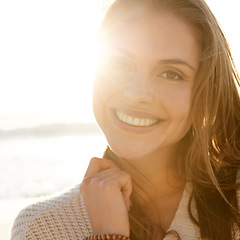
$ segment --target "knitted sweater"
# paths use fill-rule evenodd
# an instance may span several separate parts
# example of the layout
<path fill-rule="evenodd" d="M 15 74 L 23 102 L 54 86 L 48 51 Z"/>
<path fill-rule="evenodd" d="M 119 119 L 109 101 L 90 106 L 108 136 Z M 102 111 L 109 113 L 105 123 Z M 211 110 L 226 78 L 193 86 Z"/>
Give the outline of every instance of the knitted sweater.
<path fill-rule="evenodd" d="M 80 189 L 79 185 L 65 192 L 56 196 L 49 197 L 49 198 L 29 206 L 21 211 L 15 220 L 12 230 L 11 240 L 61 240 L 65 239 L 78 240 L 82 239 L 85 237 L 92 235 L 91 227 L 83 200 L 79 190 Z"/>
<path fill-rule="evenodd" d="M 32 205 L 22 210 L 16 219 L 13 226 L 11 240 L 35 240 L 39 239 L 48 240 L 61 240 L 65 239 L 75 240 L 79 240 L 92 235 L 92 231 L 90 223 L 80 190 L 79 184 L 75 187 L 58 196 L 53 197 Z M 200 236 L 199 229 L 191 220 L 188 213 L 188 205 L 191 189 L 190 184 L 187 183 L 176 213 L 169 230 L 173 230 L 179 234 L 182 240 L 191 240 L 198 239 Z M 178 238 L 172 234 L 168 234 L 163 240 L 175 240 Z M 197 217 L 196 207 L 192 206 L 194 216 Z M 240 200 L 240 190 L 237 193 L 238 200 Z"/>

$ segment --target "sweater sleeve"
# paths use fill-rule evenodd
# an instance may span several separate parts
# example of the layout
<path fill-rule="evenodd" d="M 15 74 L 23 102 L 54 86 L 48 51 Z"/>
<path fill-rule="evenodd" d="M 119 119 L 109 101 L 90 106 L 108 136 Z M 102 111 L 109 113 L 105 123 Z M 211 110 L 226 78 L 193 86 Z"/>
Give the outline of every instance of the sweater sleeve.
<path fill-rule="evenodd" d="M 34 240 L 41 239 L 45 240 L 66 239 L 79 240 L 91 235 L 92 235 L 92 231 L 90 223 L 83 199 L 81 192 L 80 194 L 79 185 L 77 187 L 58 196 L 50 198 L 32 205 L 22 210 L 16 218 L 12 229 L 11 240 Z"/>

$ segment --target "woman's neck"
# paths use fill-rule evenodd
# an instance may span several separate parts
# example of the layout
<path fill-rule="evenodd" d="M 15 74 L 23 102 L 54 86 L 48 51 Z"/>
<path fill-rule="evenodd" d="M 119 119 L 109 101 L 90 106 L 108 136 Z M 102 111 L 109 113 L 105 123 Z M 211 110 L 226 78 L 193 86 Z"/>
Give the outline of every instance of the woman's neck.
<path fill-rule="evenodd" d="M 170 148 L 159 149 L 155 151 L 150 154 L 137 159 L 125 160 L 132 168 L 141 173 L 144 178 L 150 183 L 157 188 L 162 190 L 162 191 L 171 189 L 172 188 L 178 188 L 179 185 L 182 186 L 182 181 L 178 173 L 178 169 L 176 169 L 176 162 L 180 156 L 177 145 Z"/>
<path fill-rule="evenodd" d="M 185 184 L 184 178 L 179 176 L 175 167 L 176 160 L 178 152 L 176 148 L 175 151 L 171 151 L 168 149 L 164 149 L 155 153 L 145 156 L 140 159 L 128 160 L 120 160 L 124 169 L 129 172 L 132 178 L 133 182 L 134 189 L 137 194 L 139 203 L 143 213 L 146 215 L 151 222 L 157 222 L 160 216 L 163 226 L 167 230 L 173 219 L 180 201 Z"/>

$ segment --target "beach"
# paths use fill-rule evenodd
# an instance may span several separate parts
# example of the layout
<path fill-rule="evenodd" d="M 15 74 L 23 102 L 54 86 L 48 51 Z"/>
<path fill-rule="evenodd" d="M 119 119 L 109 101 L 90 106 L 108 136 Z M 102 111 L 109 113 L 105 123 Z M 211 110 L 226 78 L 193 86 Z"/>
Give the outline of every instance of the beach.
<path fill-rule="evenodd" d="M 10 239 L 10 230 L 14 220 L 20 210 L 29 204 L 37 201 L 37 199 L 55 192 L 61 191 L 74 185 L 80 183 L 88 164 L 89 160 L 93 157 L 101 157 L 106 145 L 106 141 L 99 131 L 94 133 L 74 134 L 72 133 L 43 135 L 42 136 L 25 134 L 26 135 L 4 136 L 0 136 L 0 181 L 1 185 L 0 192 L 0 240 L 6 240 Z"/>

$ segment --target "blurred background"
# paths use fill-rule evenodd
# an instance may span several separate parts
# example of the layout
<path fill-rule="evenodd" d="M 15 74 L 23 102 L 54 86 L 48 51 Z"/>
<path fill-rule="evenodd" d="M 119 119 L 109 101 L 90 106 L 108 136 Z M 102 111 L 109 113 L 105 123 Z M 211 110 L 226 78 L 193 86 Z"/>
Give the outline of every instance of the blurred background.
<path fill-rule="evenodd" d="M 95 123 L 91 108 L 92 88 L 94 77 L 94 58 L 95 36 L 101 19 L 101 15 L 104 5 L 102 0 L 68 0 L 0 0 L 0 7 L 0 214 L 0 240 L 9 239 L 11 226 L 19 210 L 40 196 L 55 192 L 80 182 L 90 159 L 94 156 L 100 157 L 106 146 L 106 141 Z M 239 2 L 235 0 L 206 0 L 209 4 L 219 21 L 228 39 L 238 69 L 240 69 L 240 40 L 239 27 L 240 23 Z"/>

